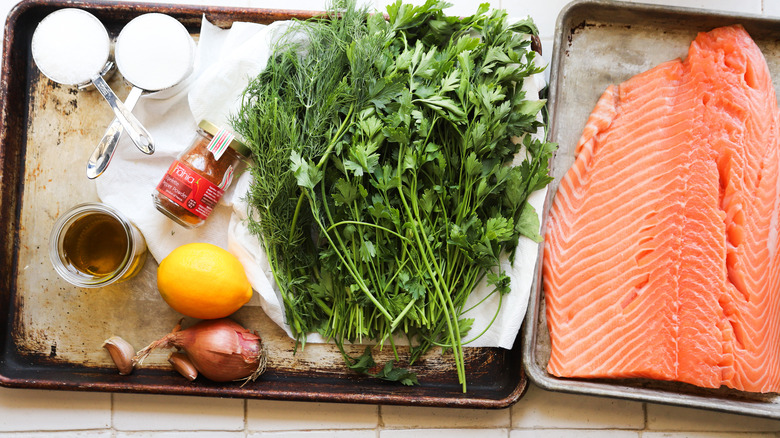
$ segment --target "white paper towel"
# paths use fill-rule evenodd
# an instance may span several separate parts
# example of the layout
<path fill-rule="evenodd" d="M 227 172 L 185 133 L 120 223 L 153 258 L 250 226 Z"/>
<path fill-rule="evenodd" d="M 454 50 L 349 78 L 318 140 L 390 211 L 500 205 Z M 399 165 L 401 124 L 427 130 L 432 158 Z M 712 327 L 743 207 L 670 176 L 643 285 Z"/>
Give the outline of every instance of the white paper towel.
<path fill-rule="evenodd" d="M 151 194 L 173 160 L 193 140 L 198 121 L 205 119 L 227 128 L 229 117 L 238 111 L 242 92 L 250 80 L 258 75 L 265 66 L 273 43 L 288 29 L 290 22 L 276 22 L 268 26 L 251 23 L 235 23 L 226 31 L 209 23 L 204 16 L 199 40 L 195 70 L 186 82 L 172 89 L 143 96 L 133 112 L 152 134 L 157 149 L 153 156 L 147 156 L 138 151 L 125 134 L 110 165 L 97 182 L 98 195 L 102 201 L 116 208 L 132 220 L 145 236 L 151 255 L 159 262 L 178 246 L 192 242 L 208 242 L 229 250 L 242 262 L 251 284 L 257 293 L 248 305 L 260 305 L 269 317 L 291 334 L 284 322 L 284 311 L 265 255 L 258 239 L 249 232 L 246 226 L 248 207 L 243 198 L 251 181 L 248 173 L 242 174 L 224 196 L 203 226 L 190 230 L 184 229 L 157 211 L 152 202 Z M 522 237 L 517 248 L 514 267 L 505 259 L 502 266 L 511 277 L 511 293 L 503 297 L 499 314 L 495 317 L 499 296 L 495 294 L 465 316 L 475 319 L 471 332 L 472 337 L 480 333 L 495 319 L 488 332 L 467 346 L 492 346 L 511 348 L 517 335 L 525 313 L 538 251 L 538 244 Z M 528 79 L 524 85 L 530 99 L 537 95 L 544 82 L 543 74 Z M 490 292 L 484 283 L 471 294 L 466 308 L 480 301 Z M 541 213 L 545 194 L 543 190 L 532 195 L 529 202 Z M 308 342 L 325 342 L 318 334 L 309 335 Z"/>

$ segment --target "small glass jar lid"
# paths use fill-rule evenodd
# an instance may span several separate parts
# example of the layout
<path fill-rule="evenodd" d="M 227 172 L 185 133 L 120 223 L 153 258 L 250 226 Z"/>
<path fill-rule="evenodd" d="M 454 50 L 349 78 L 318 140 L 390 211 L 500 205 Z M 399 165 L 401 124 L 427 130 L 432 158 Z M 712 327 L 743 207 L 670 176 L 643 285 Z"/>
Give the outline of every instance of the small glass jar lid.
<path fill-rule="evenodd" d="M 228 146 L 246 158 L 250 156 L 251 152 L 249 148 L 239 140 L 237 138 L 233 137 Z M 207 133 L 213 136 L 217 136 L 221 128 L 211 122 L 207 120 L 203 120 L 198 124 L 199 128 L 203 130 Z"/>

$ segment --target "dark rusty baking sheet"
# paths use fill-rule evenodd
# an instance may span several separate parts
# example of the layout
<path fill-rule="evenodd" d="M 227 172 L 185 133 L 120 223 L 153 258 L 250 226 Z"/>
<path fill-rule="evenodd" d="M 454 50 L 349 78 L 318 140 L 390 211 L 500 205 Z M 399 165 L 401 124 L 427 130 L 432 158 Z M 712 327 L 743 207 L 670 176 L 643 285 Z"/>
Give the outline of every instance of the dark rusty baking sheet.
<path fill-rule="evenodd" d="M 559 181 L 574 161 L 574 148 L 587 118 L 599 97 L 609 84 L 617 84 L 662 62 L 685 56 L 689 45 L 699 31 L 707 31 L 723 25 L 742 24 L 751 35 L 763 52 L 772 74 L 775 88 L 780 90 L 780 21 L 765 17 L 608 1 L 587 0 L 570 3 L 558 16 L 551 69 L 548 107 L 551 115 L 549 138 L 560 145 L 553 164 L 555 180 L 551 187 L 545 207 L 545 219 Z M 551 376 L 546 370 L 550 354 L 550 343 L 539 263 L 523 332 L 523 361 L 529 380 L 548 390 L 604 396 L 701 408 L 780 419 L 780 396 L 776 394 L 756 394 L 727 389 L 710 390 L 687 384 L 639 379 L 610 380 L 606 379 L 568 379 Z"/>
<path fill-rule="evenodd" d="M 119 376 L 101 344 L 110 335 L 121 335 L 138 349 L 169 332 L 180 317 L 161 300 L 154 287 L 156 263 L 149 260 L 140 276 L 123 283 L 95 290 L 74 288 L 58 278 L 47 257 L 48 237 L 54 219 L 76 203 L 98 200 L 94 184 L 84 176 L 86 160 L 113 116 L 97 93 L 79 92 L 56 85 L 42 77 L 31 61 L 30 40 L 37 23 L 49 13 L 63 7 L 79 7 L 96 14 L 114 37 L 130 19 L 143 13 L 162 12 L 177 18 L 197 37 L 203 15 L 222 28 L 236 21 L 267 23 L 281 19 L 310 17 L 312 12 L 141 4 L 99 3 L 37 0 L 22 2 L 11 12 L 6 23 L 0 97 L 0 311 L 0 385 L 12 387 L 129 392 L 293 400 L 483 408 L 505 408 L 520 399 L 528 384 L 522 368 L 519 338 L 512 350 L 493 348 L 466 348 L 467 394 L 460 389 L 451 356 L 432 351 L 411 368 L 418 373 L 421 386 L 406 387 L 359 376 L 345 370 L 341 356 L 333 346 L 309 344 L 294 354 L 295 344 L 256 306 L 243 307 L 234 317 L 248 328 L 259 331 L 269 348 L 269 369 L 259 380 L 246 385 L 213 383 L 199 378 L 191 384 L 171 370 L 166 360 L 168 352 L 156 352 L 130 376 Z M 117 74 L 109 81 L 122 98 L 129 88 Z M 387 348 L 375 358 L 383 362 L 391 357 Z M 363 349 L 355 345 L 350 352 L 359 356 Z"/>

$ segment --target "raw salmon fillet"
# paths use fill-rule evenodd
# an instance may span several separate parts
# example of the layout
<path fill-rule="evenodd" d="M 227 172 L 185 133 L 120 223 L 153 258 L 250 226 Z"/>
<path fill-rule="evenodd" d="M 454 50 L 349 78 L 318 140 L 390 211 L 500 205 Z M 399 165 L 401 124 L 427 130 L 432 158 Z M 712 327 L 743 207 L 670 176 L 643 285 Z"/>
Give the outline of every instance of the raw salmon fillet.
<path fill-rule="evenodd" d="M 560 183 L 548 220 L 543 265 L 545 299 L 551 340 L 550 374 L 563 377 L 610 378 L 647 378 L 679 381 L 710 388 L 727 387 L 754 392 L 780 392 L 780 258 L 777 253 L 780 210 L 780 151 L 777 101 L 764 55 L 741 26 L 730 26 L 699 34 L 691 45 L 686 59 L 666 62 L 617 86 L 610 86 L 602 95 L 589 118 L 576 149 L 576 160 Z"/>

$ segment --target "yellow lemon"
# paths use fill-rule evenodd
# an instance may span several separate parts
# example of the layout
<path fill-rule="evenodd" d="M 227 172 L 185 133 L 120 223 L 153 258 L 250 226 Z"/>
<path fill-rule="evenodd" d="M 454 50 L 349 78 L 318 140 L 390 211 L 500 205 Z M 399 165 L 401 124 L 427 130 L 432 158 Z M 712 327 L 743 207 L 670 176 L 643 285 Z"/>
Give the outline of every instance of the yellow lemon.
<path fill-rule="evenodd" d="M 200 319 L 212 319 L 226 317 L 248 302 L 253 292 L 244 270 L 237 258 L 227 251 L 214 245 L 205 243 L 192 243 L 179 246 L 161 261 L 157 273 L 157 285 L 162 298 L 175 310 L 187 316 Z"/>

